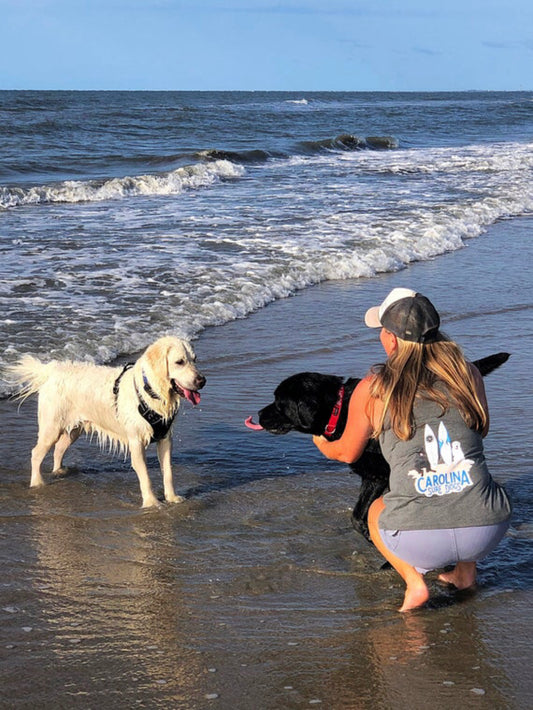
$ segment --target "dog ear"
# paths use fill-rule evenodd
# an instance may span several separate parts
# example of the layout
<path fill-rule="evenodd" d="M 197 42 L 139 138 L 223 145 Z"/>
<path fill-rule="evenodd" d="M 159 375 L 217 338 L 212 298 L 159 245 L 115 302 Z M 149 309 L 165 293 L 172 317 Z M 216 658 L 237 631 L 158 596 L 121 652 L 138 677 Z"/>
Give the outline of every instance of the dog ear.
<path fill-rule="evenodd" d="M 313 398 L 308 397 L 303 401 L 299 401 L 297 404 L 297 415 L 299 426 L 304 430 L 310 433 L 314 433 L 314 424 L 317 413 L 319 409 L 319 403 Z"/>
<path fill-rule="evenodd" d="M 169 342 L 164 339 L 160 339 L 149 346 L 145 353 L 146 360 L 153 373 L 160 379 L 168 379 L 169 372 L 168 363 L 168 354 L 171 346 Z"/>

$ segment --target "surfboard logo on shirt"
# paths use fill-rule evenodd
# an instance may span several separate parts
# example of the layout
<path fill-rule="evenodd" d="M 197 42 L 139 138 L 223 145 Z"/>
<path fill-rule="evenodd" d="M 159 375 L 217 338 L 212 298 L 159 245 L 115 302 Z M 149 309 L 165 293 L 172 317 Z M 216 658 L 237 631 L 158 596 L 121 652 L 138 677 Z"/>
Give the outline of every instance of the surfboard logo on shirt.
<path fill-rule="evenodd" d="M 475 461 L 465 458 L 460 441 L 452 441 L 444 423 L 440 422 L 437 435 L 427 423 L 424 428 L 424 445 L 427 462 L 420 470 L 414 469 L 409 471 L 408 475 L 414 479 L 414 485 L 417 492 L 428 497 L 435 495 L 441 496 L 460 492 L 473 484 L 469 472 Z"/>

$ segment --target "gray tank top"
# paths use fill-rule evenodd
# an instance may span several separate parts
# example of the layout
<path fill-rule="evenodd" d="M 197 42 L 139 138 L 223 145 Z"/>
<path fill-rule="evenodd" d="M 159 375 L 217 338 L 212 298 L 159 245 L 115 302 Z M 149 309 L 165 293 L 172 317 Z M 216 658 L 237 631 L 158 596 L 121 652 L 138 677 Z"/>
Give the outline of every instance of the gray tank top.
<path fill-rule="evenodd" d="M 451 406 L 444 415 L 440 416 L 441 407 L 434 402 L 421 399 L 415 403 L 415 436 L 407 441 L 399 440 L 387 424 L 380 437 L 382 452 L 391 468 L 390 489 L 384 496 L 385 509 L 379 517 L 379 528 L 390 530 L 424 530 L 492 525 L 508 520 L 511 513 L 511 505 L 504 489 L 493 480 L 486 465 L 481 435 L 467 427 L 459 411 Z"/>

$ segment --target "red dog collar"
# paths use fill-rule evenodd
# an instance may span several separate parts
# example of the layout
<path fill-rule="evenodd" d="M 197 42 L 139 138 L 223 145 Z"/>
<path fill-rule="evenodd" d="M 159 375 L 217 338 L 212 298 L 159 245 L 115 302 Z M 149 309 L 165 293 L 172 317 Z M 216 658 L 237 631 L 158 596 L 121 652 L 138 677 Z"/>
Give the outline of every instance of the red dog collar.
<path fill-rule="evenodd" d="M 333 408 L 329 421 L 325 428 L 324 432 L 324 436 L 330 437 L 335 433 L 341 410 L 344 396 L 344 385 L 342 385 L 339 390 L 337 400 Z"/>

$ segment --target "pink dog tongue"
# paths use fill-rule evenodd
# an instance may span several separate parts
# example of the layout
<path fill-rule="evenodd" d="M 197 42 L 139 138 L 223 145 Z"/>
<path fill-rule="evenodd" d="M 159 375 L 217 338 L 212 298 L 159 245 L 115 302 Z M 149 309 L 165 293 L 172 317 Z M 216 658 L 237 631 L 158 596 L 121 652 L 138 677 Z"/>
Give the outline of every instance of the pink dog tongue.
<path fill-rule="evenodd" d="M 249 428 L 256 431 L 261 430 L 263 430 L 263 428 L 260 424 L 253 422 L 253 418 L 254 417 L 250 416 L 245 420 L 245 425 Z"/>
<path fill-rule="evenodd" d="M 189 390 L 185 388 L 181 388 L 184 395 L 187 400 L 194 406 L 195 406 L 200 403 L 201 398 L 200 394 L 198 392 Z"/>

